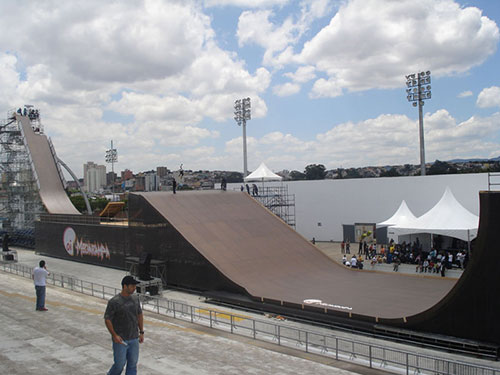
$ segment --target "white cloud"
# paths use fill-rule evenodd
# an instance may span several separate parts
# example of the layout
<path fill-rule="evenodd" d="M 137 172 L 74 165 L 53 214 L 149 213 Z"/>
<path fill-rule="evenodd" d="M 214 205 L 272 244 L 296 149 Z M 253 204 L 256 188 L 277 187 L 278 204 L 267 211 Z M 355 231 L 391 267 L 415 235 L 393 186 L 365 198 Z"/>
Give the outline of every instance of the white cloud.
<path fill-rule="evenodd" d="M 343 5 L 328 25 L 304 45 L 302 52 L 295 59 L 305 64 L 314 66 L 318 72 L 323 72 L 327 77 L 321 78 L 313 88 L 312 97 L 330 97 L 337 96 L 344 90 L 354 91 L 375 88 L 394 88 L 402 85 L 406 74 L 422 70 L 431 70 L 434 76 L 439 76 L 465 72 L 472 67 L 480 64 L 496 50 L 499 38 L 499 31 L 495 22 L 482 15 L 479 9 L 472 7 L 463 8 L 457 3 L 451 0 L 423 0 L 418 2 L 411 0 L 392 1 L 380 0 L 351 0 Z"/>
<path fill-rule="evenodd" d="M 295 57 L 293 51 L 293 47 L 310 27 L 311 23 L 327 14 L 331 7 L 329 2 L 325 0 L 310 0 L 300 2 L 300 15 L 292 15 L 284 19 L 281 24 L 274 23 L 275 13 L 270 9 L 254 11 L 246 11 L 241 14 L 239 18 L 237 34 L 239 45 L 243 46 L 246 44 L 255 44 L 264 48 L 265 50 L 262 61 L 264 65 L 280 68 L 289 63 L 294 61 Z"/>
<path fill-rule="evenodd" d="M 267 116 L 266 94 L 270 86 L 277 95 L 290 95 L 301 90 L 301 85 L 315 80 L 310 96 L 337 96 L 348 90 L 359 90 L 371 87 L 394 87 L 404 84 L 404 74 L 425 66 L 436 76 L 464 71 L 480 63 L 494 51 L 498 42 L 498 27 L 475 8 L 460 8 L 450 0 L 407 2 L 371 0 L 346 2 L 330 23 L 308 43 L 299 55 L 295 50 L 308 35 L 313 22 L 327 15 L 334 3 L 325 0 L 301 1 L 289 6 L 286 0 L 238 1 L 211 0 L 206 5 L 198 1 L 146 0 L 135 2 L 103 2 L 95 0 L 64 2 L 48 0 L 41 2 L 0 2 L 0 16 L 5 32 L 0 34 L 0 112 L 29 102 L 40 108 L 46 131 L 53 139 L 58 155 L 80 175 L 82 164 L 89 159 L 103 164 L 104 154 L 112 138 L 119 152 L 118 168 L 128 168 L 138 172 L 161 164 L 176 168 L 182 161 L 187 168 L 220 169 L 241 169 L 241 137 L 226 142 L 227 124 L 232 126 L 234 99 L 248 97 L 252 98 L 252 119 Z M 332 125 L 330 131 L 317 135 L 296 134 L 289 128 L 259 137 L 248 136 L 249 163 L 273 162 L 272 169 L 303 167 L 311 162 L 321 162 L 329 167 L 418 161 L 418 133 L 415 122 L 401 115 L 384 115 L 365 121 Z M 446 112 L 438 111 L 425 117 L 427 158 L 498 155 L 497 115 L 486 118 L 473 117 L 460 124 Z M 270 67 L 260 67 L 219 46 L 209 16 L 203 13 L 203 6 L 234 5 L 254 9 L 240 14 L 238 39 L 242 45 L 255 44 L 264 48 L 264 61 Z M 284 66 L 290 82 L 275 86 L 272 82 L 272 72 Z M 478 97 L 478 106 L 500 105 L 486 88 Z M 423 30 L 430 42 L 420 46 L 415 45 L 414 30 Z M 23 22 L 11 15 L 23 14 Z M 282 130 L 281 123 L 272 128 Z"/>
<path fill-rule="evenodd" d="M 500 87 L 496 86 L 494 86 L 487 88 L 483 89 L 478 96 L 477 102 L 477 106 L 482 108 L 493 107 L 500 107 Z"/>
<path fill-rule="evenodd" d="M 285 73 L 284 76 L 291 78 L 294 82 L 301 83 L 305 83 L 315 78 L 316 76 L 315 72 L 315 68 L 312 66 L 302 66 L 297 69 L 295 73 Z"/>
<path fill-rule="evenodd" d="M 340 96 L 343 94 L 342 87 L 336 80 L 332 79 L 327 80 L 323 78 L 321 78 L 314 82 L 312 90 L 309 95 L 312 98 L 325 97 L 323 96 L 334 97 Z"/>
<path fill-rule="evenodd" d="M 463 98 L 472 96 L 473 94 L 473 92 L 469 90 L 468 91 L 464 91 L 460 93 L 457 97 L 459 98 Z"/>
<path fill-rule="evenodd" d="M 293 43 L 296 37 L 295 33 L 296 29 L 295 25 L 290 17 L 285 20 L 282 25 L 278 27 L 273 24 L 270 20 L 274 15 L 271 10 L 261 10 L 257 11 L 246 11 L 241 14 L 239 18 L 237 34 L 238 40 L 240 46 L 253 43 L 263 47 L 266 50 L 264 54 L 263 61 L 264 65 L 271 65 L 275 64 L 274 58 L 276 53 L 284 50 L 289 44 Z"/>
<path fill-rule="evenodd" d="M 2 103 L 10 103 L 14 104 L 17 98 L 15 94 L 15 90 L 19 81 L 19 74 L 16 69 L 17 59 L 15 56 L 7 54 L 0 53 L 0 88 L 1 86 L 0 95 L 0 109 Z"/>
<path fill-rule="evenodd" d="M 49 0 L 38 4 L 26 2 L 0 2 L 0 16 L 6 32 L 0 34 L 0 44 L 3 50 L 11 50 L 13 54 L 0 53 L 0 110 L 4 113 L 9 109 L 28 103 L 35 104 L 41 111 L 47 134 L 52 137 L 59 156 L 80 175 L 81 164 L 87 160 L 101 161 L 109 140 L 113 139 L 120 149 L 120 163 L 130 163 L 126 167 L 136 170 L 151 168 L 150 161 L 160 160 L 159 155 L 170 155 L 167 160 L 196 160 L 191 157 L 190 148 L 205 147 L 204 141 L 211 142 L 220 136 L 219 129 L 199 124 L 208 117 L 218 122 L 233 118 L 233 101 L 240 97 L 252 97 L 252 117 L 257 118 L 267 115 L 267 105 L 259 95 L 268 89 L 271 79 L 271 73 L 263 67 L 249 73 L 244 62 L 233 53 L 219 48 L 208 16 L 203 13 L 199 1 L 147 0 L 136 2 L 102 2 L 95 0 L 77 1 L 61 3 Z M 128 117 L 124 123 L 102 119 L 106 111 Z M 11 15 L 23 13 L 23 22 Z M 125 155 L 141 155 L 140 158 Z"/>
<path fill-rule="evenodd" d="M 293 83 L 288 83 L 290 82 L 283 84 L 274 86 L 273 89 L 274 94 L 281 97 L 288 96 L 298 93 L 300 90 L 300 85 Z"/>
<path fill-rule="evenodd" d="M 287 4 L 290 0 L 205 0 L 203 4 L 207 7 L 224 6 L 232 6 L 246 8 L 263 8 L 275 6 L 282 6 Z"/>
<path fill-rule="evenodd" d="M 213 37 L 209 18 L 194 7 L 174 1 L 149 0 L 132 3 L 90 1 L 83 1 L 56 3 L 50 1 L 34 3 L 19 3 L 17 10 L 9 7 L 14 13 L 23 14 L 23 23 L 13 17 L 5 26 L 10 32 L 1 34 L 0 41 L 4 47 L 19 51 L 24 62 L 28 65 L 36 64 L 49 65 L 62 77 L 66 80 L 65 86 L 80 85 L 77 81 L 85 80 L 87 84 L 109 82 L 133 82 L 160 78 L 178 73 L 193 62 L 206 41 Z M 0 7 L 2 14 L 8 5 Z"/>
<path fill-rule="evenodd" d="M 261 161 L 265 161 L 272 170 L 289 169 L 301 170 L 310 163 L 322 163 L 328 168 L 394 165 L 399 164 L 419 164 L 419 142 L 418 123 L 404 115 L 392 114 L 385 114 L 374 118 L 358 122 L 348 122 L 334 125 L 331 129 L 324 133 L 317 134 L 314 140 L 304 140 L 293 135 L 280 132 L 269 133 L 260 138 L 252 138 L 248 150 L 249 168 L 255 168 Z M 425 114 L 424 124 L 426 155 L 426 161 L 447 160 L 459 157 L 494 157 L 500 155 L 500 140 L 498 136 L 498 125 L 500 113 L 486 118 L 472 117 L 459 124 L 445 109 Z M 241 136 L 226 143 L 226 147 L 238 158 L 241 153 Z"/>

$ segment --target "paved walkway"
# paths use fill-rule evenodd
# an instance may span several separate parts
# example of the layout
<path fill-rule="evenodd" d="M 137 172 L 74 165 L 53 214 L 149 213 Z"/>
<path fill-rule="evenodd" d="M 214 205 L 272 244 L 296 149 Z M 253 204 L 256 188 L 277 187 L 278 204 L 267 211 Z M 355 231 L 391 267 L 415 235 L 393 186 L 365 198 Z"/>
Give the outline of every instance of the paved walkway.
<path fill-rule="evenodd" d="M 47 302 L 48 312 L 35 312 L 34 288 L 31 280 L 0 271 L 0 329 L 3 334 L 0 343 L 0 374 L 12 375 L 43 374 L 67 374 L 76 375 L 105 374 L 112 363 L 111 339 L 104 326 L 103 317 L 106 301 L 52 286 L 47 287 Z M 139 375 L 176 374 L 311 374 L 382 374 L 383 372 L 325 358 L 229 334 L 145 312 L 145 343 L 140 346 Z M 48 259 L 48 264 L 54 264 L 58 260 Z"/>
<path fill-rule="evenodd" d="M 102 322 L 106 301 L 48 285 L 47 296 L 48 312 L 36 312 L 33 284 L 31 280 L 0 271 L 0 327 L 3 337 L 0 341 L 0 374 L 18 375 L 33 374 L 69 374 L 74 375 L 105 374 L 112 363 L 111 340 Z M 262 342 L 145 312 L 146 342 L 142 345 L 139 363 L 139 375 L 177 374 L 345 374 L 384 374 L 378 369 L 371 369 L 346 362 L 338 361 L 270 343 Z M 43 257 L 51 271 L 110 286 L 118 286 L 125 272 L 118 270 L 47 257 Z M 349 336 L 356 340 L 397 348 L 401 350 L 471 362 L 487 366 L 498 367 L 498 363 L 410 346 L 341 332 L 341 336 Z M 170 299 L 178 299 L 194 305 L 204 305 L 203 299 L 195 295 L 168 290 L 162 293 Z M 33 267 L 43 258 L 31 251 L 19 250 L 19 262 Z M 329 329 L 314 327 L 315 331 L 323 331 L 327 334 L 339 334 Z M 303 323 L 288 321 L 289 325 L 311 329 Z M 234 309 L 222 308 L 232 313 Z M 254 318 L 263 319 L 262 314 Z"/>

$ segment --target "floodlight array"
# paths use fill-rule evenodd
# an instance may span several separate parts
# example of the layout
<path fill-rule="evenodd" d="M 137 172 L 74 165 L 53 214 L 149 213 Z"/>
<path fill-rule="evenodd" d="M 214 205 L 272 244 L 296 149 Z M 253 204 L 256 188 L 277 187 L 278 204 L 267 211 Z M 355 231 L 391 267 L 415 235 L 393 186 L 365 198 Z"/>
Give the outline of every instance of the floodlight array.
<path fill-rule="evenodd" d="M 115 149 L 113 148 L 106 151 L 105 160 L 108 163 L 116 163 L 117 161 L 117 149 Z"/>
<path fill-rule="evenodd" d="M 250 98 L 245 98 L 243 99 L 239 99 L 235 101 L 234 106 L 234 119 L 237 123 L 240 126 L 247 121 L 251 119 L 251 102 Z"/>
<path fill-rule="evenodd" d="M 407 100 L 412 103 L 415 108 L 418 105 L 424 106 L 424 100 L 431 98 L 431 71 L 423 72 L 412 74 L 406 75 L 406 83 L 407 87 L 406 91 L 407 95 Z"/>

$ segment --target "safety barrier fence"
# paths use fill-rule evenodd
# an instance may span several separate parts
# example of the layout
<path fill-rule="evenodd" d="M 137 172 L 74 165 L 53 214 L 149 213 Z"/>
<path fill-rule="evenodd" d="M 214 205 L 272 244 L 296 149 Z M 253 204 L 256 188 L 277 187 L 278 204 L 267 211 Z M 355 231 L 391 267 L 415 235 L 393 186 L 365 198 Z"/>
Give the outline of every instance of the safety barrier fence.
<path fill-rule="evenodd" d="M 499 186 L 500 186 L 500 172 L 488 172 L 488 191 L 495 190 L 499 190 L 500 188 L 496 187 Z"/>
<path fill-rule="evenodd" d="M 338 360 L 347 361 L 372 368 L 378 368 L 382 370 L 399 374 L 468 375 L 500 375 L 500 368 L 489 367 L 455 360 L 430 356 L 360 341 L 344 337 L 316 332 L 281 323 L 270 322 L 214 309 L 191 305 L 187 303 L 166 298 L 141 294 L 140 298 L 143 310 L 223 331 L 271 343 Z M 107 300 L 121 291 L 120 289 L 78 279 L 72 276 L 52 272 L 47 279 L 48 284 Z M 0 268 L 5 272 L 31 278 L 33 268 L 28 266 L 16 263 L 3 263 Z"/>

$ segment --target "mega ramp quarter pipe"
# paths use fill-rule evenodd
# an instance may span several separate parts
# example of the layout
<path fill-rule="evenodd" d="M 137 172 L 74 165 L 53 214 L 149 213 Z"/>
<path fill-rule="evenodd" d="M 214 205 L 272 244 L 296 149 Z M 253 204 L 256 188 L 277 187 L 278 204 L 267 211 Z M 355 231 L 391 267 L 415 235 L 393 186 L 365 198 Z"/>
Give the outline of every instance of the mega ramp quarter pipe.
<path fill-rule="evenodd" d="M 154 259 L 166 261 L 168 284 L 197 291 L 235 303 L 333 324 L 340 321 L 344 324 L 374 329 L 382 326 L 434 335 L 443 335 L 480 342 L 497 347 L 500 343 L 500 325 L 496 322 L 500 307 L 500 285 L 497 256 L 496 234 L 500 232 L 500 192 L 480 192 L 481 211 L 479 232 L 476 247 L 466 270 L 458 282 L 454 280 L 348 269 L 333 261 L 246 193 L 226 191 L 196 191 L 173 194 L 161 192 L 129 194 L 129 226 L 120 230 L 120 240 L 111 236 L 106 237 L 106 244 L 112 259 L 93 257 L 90 262 L 123 268 L 123 259 L 128 256 L 138 256 L 144 251 L 151 253 Z M 41 221 L 41 232 L 47 233 L 37 247 L 39 251 L 72 258 L 56 239 L 65 226 Z M 89 240 L 90 226 L 80 225 L 77 231 L 81 238 Z M 72 259 L 88 262 L 89 257 L 83 255 Z M 94 237 L 99 236 L 95 224 L 93 228 Z"/>

